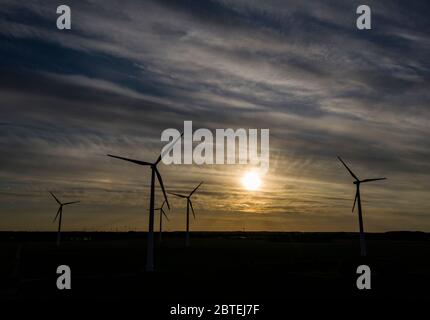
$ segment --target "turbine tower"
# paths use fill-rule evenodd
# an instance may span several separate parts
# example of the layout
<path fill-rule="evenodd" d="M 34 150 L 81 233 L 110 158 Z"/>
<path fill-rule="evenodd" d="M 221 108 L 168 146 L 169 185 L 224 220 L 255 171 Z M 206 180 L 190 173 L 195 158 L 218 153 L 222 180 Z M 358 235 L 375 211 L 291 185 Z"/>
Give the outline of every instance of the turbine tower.
<path fill-rule="evenodd" d="M 166 204 L 170 210 L 170 207 L 165 190 L 162 178 L 157 168 L 157 166 L 160 162 L 165 154 L 167 154 L 173 147 L 176 142 L 182 137 L 183 133 L 162 153 L 154 163 L 131 159 L 108 154 L 108 156 L 114 158 L 134 163 L 140 165 L 145 166 L 149 166 L 151 169 L 151 188 L 150 195 L 149 224 L 147 240 L 147 256 L 146 271 L 154 271 L 154 265 L 153 261 L 154 257 L 154 212 L 155 190 L 155 175 L 156 175 L 163 193 Z"/>
<path fill-rule="evenodd" d="M 360 192 L 360 184 L 368 182 L 381 180 L 385 180 L 387 178 L 377 178 L 360 180 L 352 171 L 340 157 L 338 155 L 338 158 L 348 171 L 355 180 L 355 181 L 352 183 L 356 185 L 356 193 L 352 210 L 353 213 L 355 208 L 356 202 L 358 207 L 359 222 L 360 238 L 360 242 L 361 256 L 365 257 L 367 253 L 365 239 L 363 222 L 362 211 Z"/>
<path fill-rule="evenodd" d="M 163 208 L 166 201 L 163 201 L 163 202 L 160 208 L 153 209 L 160 212 L 159 221 L 159 242 L 163 241 L 162 240 L 162 224 L 163 214 L 168 221 L 169 221 L 168 217 L 165 212 Z"/>
<path fill-rule="evenodd" d="M 72 204 L 81 202 L 79 201 L 75 201 L 71 202 L 61 203 L 55 195 L 51 192 L 50 193 L 59 205 L 59 208 L 53 221 L 54 222 L 56 221 L 57 217 L 59 217 L 59 221 L 57 237 L 57 246 L 59 246 L 60 245 L 61 235 L 62 215 L 63 211 L 63 206 Z"/>
<path fill-rule="evenodd" d="M 190 245 L 189 234 L 189 210 L 191 206 L 192 213 L 195 220 L 195 214 L 192 203 L 191 198 L 191 197 L 194 193 L 201 185 L 204 182 L 201 182 L 188 196 L 170 192 L 168 193 L 178 197 L 187 199 L 187 206 L 186 225 L 186 240 L 185 245 L 188 247 Z"/>

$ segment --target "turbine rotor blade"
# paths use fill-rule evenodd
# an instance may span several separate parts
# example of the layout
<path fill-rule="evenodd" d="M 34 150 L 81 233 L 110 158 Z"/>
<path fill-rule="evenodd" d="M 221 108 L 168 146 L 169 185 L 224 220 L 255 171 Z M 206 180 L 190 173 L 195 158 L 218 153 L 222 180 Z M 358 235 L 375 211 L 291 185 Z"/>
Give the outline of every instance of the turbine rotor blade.
<path fill-rule="evenodd" d="M 154 169 L 156 174 L 160 185 L 165 199 L 167 205 L 170 211 L 170 204 L 169 204 L 167 196 L 162 179 L 162 178 L 156 166 L 154 166 L 153 169 L 153 171 Z"/>
<path fill-rule="evenodd" d="M 180 194 L 179 194 L 171 192 L 168 192 L 168 194 L 171 194 L 176 196 L 179 197 L 183 198 L 187 198 L 188 197 Z"/>
<path fill-rule="evenodd" d="M 81 201 L 72 201 L 74 202 L 69 202 L 62 204 L 64 205 L 75 204 L 73 203 L 78 203 Z"/>
<path fill-rule="evenodd" d="M 191 196 L 203 183 L 203 180 L 189 195 L 190 198 Z"/>
<path fill-rule="evenodd" d="M 170 151 L 181 137 L 182 137 L 184 133 L 182 132 L 179 137 L 177 137 L 175 141 L 168 147 L 170 148 L 165 149 L 160 155 L 156 162 L 155 163 L 156 166 L 169 151 L 170 153 Z"/>
<path fill-rule="evenodd" d="M 358 191 L 359 193 L 358 189 L 357 189 L 354 201 L 353 207 L 352 208 L 352 212 L 354 212 L 355 207 L 358 196 Z"/>
<path fill-rule="evenodd" d="M 51 191 L 50 193 L 54 199 L 55 199 L 57 203 L 61 205 L 61 203 L 57 198 Z"/>
<path fill-rule="evenodd" d="M 381 180 L 385 180 L 388 178 L 375 178 L 373 179 L 365 179 L 359 182 L 362 182 L 360 183 L 375 181 Z"/>
<path fill-rule="evenodd" d="M 192 203 L 190 199 L 188 199 L 192 212 L 194 218 L 195 220 L 195 214 Z"/>
<path fill-rule="evenodd" d="M 60 212 L 61 208 L 61 206 L 60 206 L 53 221 L 54 222 L 55 222 Z"/>
<path fill-rule="evenodd" d="M 161 209 L 162 214 L 163 214 L 168 221 L 169 221 L 169 219 L 167 215 L 163 209 Z"/>
<path fill-rule="evenodd" d="M 353 178 L 354 177 L 358 182 L 359 180 L 358 178 L 351 170 L 342 159 L 338 156 L 338 158 L 349 172 Z"/>
<path fill-rule="evenodd" d="M 118 159 L 127 161 L 132 162 L 136 164 L 148 166 L 151 166 L 152 164 L 148 162 L 137 160 L 127 158 L 116 156 L 109 154 L 107 156 Z"/>

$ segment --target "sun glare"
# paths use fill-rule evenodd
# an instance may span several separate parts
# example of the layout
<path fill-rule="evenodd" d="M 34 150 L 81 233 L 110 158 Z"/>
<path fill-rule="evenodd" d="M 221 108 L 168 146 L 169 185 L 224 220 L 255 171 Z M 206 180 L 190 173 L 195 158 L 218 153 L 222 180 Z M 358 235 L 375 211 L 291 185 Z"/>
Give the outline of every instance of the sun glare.
<path fill-rule="evenodd" d="M 245 174 L 242 179 L 242 183 L 243 185 L 247 190 L 254 191 L 259 189 L 261 184 L 261 180 L 259 176 L 256 172 L 249 172 Z"/>

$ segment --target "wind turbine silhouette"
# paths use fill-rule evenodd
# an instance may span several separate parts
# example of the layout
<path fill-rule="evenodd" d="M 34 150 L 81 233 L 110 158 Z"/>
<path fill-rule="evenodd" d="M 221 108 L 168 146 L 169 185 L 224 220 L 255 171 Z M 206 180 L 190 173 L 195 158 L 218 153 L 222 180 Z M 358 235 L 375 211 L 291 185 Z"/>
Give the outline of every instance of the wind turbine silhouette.
<path fill-rule="evenodd" d="M 191 206 L 192 213 L 195 220 L 195 213 L 192 204 L 191 197 L 194 193 L 201 185 L 204 182 L 201 182 L 195 189 L 191 191 L 191 192 L 188 196 L 170 192 L 168 193 L 178 197 L 187 199 L 187 206 L 186 225 L 186 243 L 185 241 L 186 246 L 189 246 L 190 245 L 189 234 L 189 210 Z"/>
<path fill-rule="evenodd" d="M 157 166 L 165 155 L 171 150 L 178 140 L 182 137 L 183 133 L 181 135 L 162 153 L 154 163 L 131 159 L 108 154 L 108 156 L 114 158 L 131 162 L 140 165 L 147 166 L 151 166 L 151 182 L 150 201 L 149 224 L 147 242 L 147 258 L 146 271 L 153 271 L 154 269 L 153 256 L 154 258 L 154 212 L 155 190 L 155 175 L 156 175 L 162 190 L 166 204 L 170 210 L 170 207 L 164 186 L 161 176 L 157 168 Z"/>
<path fill-rule="evenodd" d="M 354 210 L 357 202 L 359 218 L 360 242 L 361 256 L 365 257 L 367 253 L 365 239 L 363 223 L 362 210 L 360 192 L 360 184 L 363 183 L 381 180 L 385 180 L 387 178 L 377 178 L 360 180 L 345 163 L 338 155 L 338 158 L 348 171 L 355 180 L 355 181 L 352 183 L 356 185 L 356 193 L 353 206 L 352 209 L 352 213 Z"/>
<path fill-rule="evenodd" d="M 153 209 L 160 212 L 159 223 L 159 240 L 161 243 L 162 239 L 162 224 L 163 214 L 168 221 L 169 221 L 168 217 L 165 212 L 163 208 L 163 207 L 166 202 L 167 201 L 163 201 L 163 202 L 160 208 Z"/>
<path fill-rule="evenodd" d="M 57 217 L 59 217 L 59 221 L 57 237 L 57 246 L 61 245 L 60 244 L 61 234 L 62 214 L 63 210 L 63 206 L 72 204 L 81 202 L 79 201 L 75 201 L 71 202 L 61 203 L 55 195 L 51 192 L 50 193 L 52 196 L 60 206 L 53 221 L 54 222 L 56 221 Z"/>

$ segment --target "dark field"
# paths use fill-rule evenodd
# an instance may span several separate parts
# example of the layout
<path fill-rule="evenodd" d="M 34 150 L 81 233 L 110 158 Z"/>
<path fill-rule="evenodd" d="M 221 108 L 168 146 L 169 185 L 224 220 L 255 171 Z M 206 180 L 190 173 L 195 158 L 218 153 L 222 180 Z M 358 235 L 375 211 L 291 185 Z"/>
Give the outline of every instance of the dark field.
<path fill-rule="evenodd" d="M 300 299 L 430 299 L 430 235 L 425 233 L 391 233 L 367 235 L 369 256 L 365 261 L 359 257 L 358 234 L 339 233 L 191 233 L 191 248 L 184 247 L 184 235 L 180 233 L 165 233 L 161 244 L 156 233 L 155 264 L 155 273 L 144 272 L 146 253 L 146 233 L 64 233 L 60 248 L 55 245 L 56 233 L 0 233 L 0 257 L 1 265 L 0 294 L 2 299 L 139 299 L 143 298 L 170 303 L 202 302 L 221 303 L 260 303 L 264 301 Z M 372 271 L 372 290 L 357 290 L 355 284 L 357 276 L 355 272 L 359 264 L 368 264 Z M 72 273 L 72 289 L 60 291 L 56 287 L 56 267 L 62 264 L 70 266 Z"/>

